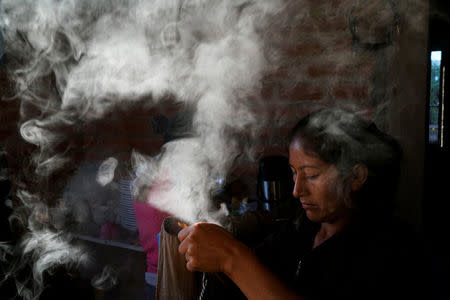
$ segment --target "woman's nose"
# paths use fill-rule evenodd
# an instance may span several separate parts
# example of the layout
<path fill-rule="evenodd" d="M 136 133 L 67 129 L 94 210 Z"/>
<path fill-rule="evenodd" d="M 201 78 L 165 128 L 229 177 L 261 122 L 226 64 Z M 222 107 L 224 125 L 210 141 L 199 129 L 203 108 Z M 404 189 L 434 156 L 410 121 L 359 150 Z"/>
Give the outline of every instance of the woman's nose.
<path fill-rule="evenodd" d="M 295 174 L 294 181 L 293 196 L 296 198 L 300 198 L 304 193 L 304 181 L 301 177 L 301 174 L 297 174 L 296 176 Z"/>

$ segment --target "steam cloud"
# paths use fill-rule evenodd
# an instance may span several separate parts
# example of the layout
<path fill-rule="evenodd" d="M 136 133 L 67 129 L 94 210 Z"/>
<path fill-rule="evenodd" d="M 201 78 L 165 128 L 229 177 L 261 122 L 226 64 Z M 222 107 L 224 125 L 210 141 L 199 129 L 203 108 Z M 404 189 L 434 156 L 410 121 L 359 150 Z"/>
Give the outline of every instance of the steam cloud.
<path fill-rule="evenodd" d="M 150 1 L 81 0 L 12 1 L 4 0 L 1 4 L 1 27 L 9 60 L 10 76 L 16 84 L 17 97 L 21 99 L 21 121 L 20 132 L 24 140 L 36 146 L 31 158 L 36 182 L 43 181 L 69 166 L 73 159 L 71 155 L 77 145 L 69 139 L 81 129 L 82 125 L 101 119 L 114 108 L 137 103 L 148 108 L 166 100 L 168 96 L 195 110 L 191 137 L 169 142 L 158 159 L 133 156 L 137 167 L 145 163 L 149 185 L 154 180 L 166 180 L 170 185 L 165 197 L 152 199 L 152 205 L 190 222 L 201 220 L 217 222 L 227 213 L 225 208 L 211 206 L 211 196 L 227 173 L 240 150 L 239 143 L 231 138 L 241 131 L 253 132 L 257 127 L 256 119 L 246 100 L 258 90 L 262 74 L 276 61 L 276 50 L 266 47 L 264 34 L 285 3 L 277 0 L 251 1 L 156 0 Z M 41 194 L 31 192 L 26 184 L 20 185 L 16 194 L 22 205 L 16 209 L 12 218 L 29 229 L 30 234 L 22 237 L 21 243 L 16 246 L 22 258 L 27 257 L 21 265 L 16 265 L 7 276 L 13 276 L 26 264 L 32 265 L 33 277 L 29 281 L 16 278 L 19 294 L 29 300 L 41 294 L 43 273 L 59 265 L 76 265 L 88 262 L 83 249 L 71 246 L 71 238 L 65 234 L 64 217 L 68 210 L 80 221 L 87 213 L 80 202 L 68 207 L 68 193 L 63 195 L 66 199 L 47 199 Z M 98 169 L 96 180 L 99 185 L 107 186 L 111 183 L 118 161 L 110 157 Z M 115 283 L 114 273 L 107 268 L 93 283 L 108 285 Z"/>
<path fill-rule="evenodd" d="M 348 16 L 347 6 L 323 1 L 311 7 L 311 1 L 265 0 L 254 1 L 234 0 L 77 0 L 1 0 L 0 5 L 0 28 L 2 32 L 10 77 L 16 85 L 16 98 L 20 99 L 20 134 L 34 149 L 29 158 L 31 167 L 27 178 L 18 178 L 16 182 L 14 212 L 10 221 L 28 231 L 15 246 L 0 244 L 0 259 L 16 258 L 5 278 L 15 279 L 19 294 L 26 299 L 37 298 L 43 289 L 42 275 L 58 266 L 76 267 L 89 263 L 89 258 L 83 249 L 72 246 L 72 235 L 67 231 L 66 217 L 69 213 L 78 224 L 88 217 L 87 202 L 92 201 L 68 190 L 60 195 L 49 195 L 35 187 L 46 183 L 66 169 L 72 169 L 78 153 L 87 149 L 80 149 L 75 137 L 82 133 L 84 126 L 100 121 L 117 108 L 137 105 L 148 108 L 162 104 L 169 99 L 174 99 L 194 112 L 192 129 L 188 137 L 166 143 L 159 157 L 148 157 L 134 151 L 131 164 L 141 173 L 133 186 L 136 194 L 155 182 L 165 197 L 149 197 L 152 205 L 187 221 L 205 220 L 219 223 L 227 213 L 225 207 L 215 207 L 211 202 L 211 196 L 220 186 L 236 159 L 243 151 L 250 154 L 249 143 L 235 138 L 244 132 L 251 137 L 256 136 L 260 123 L 252 109 L 266 72 L 281 66 L 289 80 L 279 81 L 279 92 L 292 90 L 305 81 L 305 69 L 299 67 L 302 57 L 286 59 L 278 52 L 282 46 L 295 47 L 304 34 L 307 43 L 336 44 L 336 40 L 350 40 L 349 32 L 344 29 L 341 37 L 321 29 L 324 21 L 320 16 L 333 19 L 338 15 Z M 385 78 L 394 48 L 376 57 L 378 67 L 375 71 L 369 106 L 373 106 L 375 117 L 384 116 L 389 97 L 395 89 L 394 84 L 389 85 Z M 86 190 L 104 189 L 106 194 L 118 191 L 113 181 L 119 161 L 109 153 L 106 160 L 97 166 L 92 178 L 84 175 L 83 165 L 73 177 L 71 183 L 83 185 Z M 315 59 L 332 58 L 336 64 L 331 71 L 365 74 L 365 59 L 374 54 L 324 49 L 323 55 Z M 335 104 L 330 87 L 339 82 L 339 77 L 331 76 L 320 80 L 326 95 L 318 102 L 290 99 L 292 104 L 315 107 Z M 107 267 L 91 282 L 103 289 L 115 284 L 115 269 Z M 114 220 L 114 214 L 104 202 L 95 204 L 103 214 L 93 218 Z M 402 20 L 411 31 L 421 31 L 422 20 L 409 17 Z M 422 1 L 408 1 L 412 15 L 422 16 Z M 26 267 L 32 267 L 32 277 L 23 279 L 15 275 Z M 320 38 L 299 29 L 311 27 L 321 33 Z M 284 115 L 274 111 L 273 120 L 283 125 Z M 366 74 L 353 79 L 353 83 L 364 83 L 369 78 Z M 360 27 L 370 33 L 373 22 L 369 20 Z M 381 11 L 388 23 L 394 17 L 390 11 Z M 373 14 L 370 10 L 359 12 L 363 17 Z"/>
<path fill-rule="evenodd" d="M 117 159 L 111 157 L 104 161 L 99 168 L 96 179 L 99 184 L 103 186 L 107 185 L 109 183 L 113 180 L 115 170 L 118 164 L 118 163 Z"/>

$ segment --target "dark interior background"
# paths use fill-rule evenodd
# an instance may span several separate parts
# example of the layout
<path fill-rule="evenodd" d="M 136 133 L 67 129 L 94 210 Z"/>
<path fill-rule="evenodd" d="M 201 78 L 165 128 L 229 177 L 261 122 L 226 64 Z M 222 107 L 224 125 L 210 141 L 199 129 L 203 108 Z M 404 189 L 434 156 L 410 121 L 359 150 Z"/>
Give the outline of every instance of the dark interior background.
<path fill-rule="evenodd" d="M 400 33 L 389 46 L 371 49 L 365 49 L 356 45 L 349 28 L 349 14 L 356 1 L 345 0 L 321 1 L 309 1 L 307 17 L 285 35 L 293 41 L 283 51 L 290 59 L 275 72 L 262 79 L 263 87 L 259 96 L 263 101 L 253 107 L 259 116 L 266 124 L 258 144 L 260 155 L 286 155 L 284 140 L 293 124 L 303 115 L 317 107 L 337 105 L 349 108 L 358 108 L 365 116 L 375 120 L 380 127 L 397 137 L 404 149 L 405 157 L 397 201 L 397 213 L 425 236 L 433 266 L 432 270 L 433 294 L 439 299 L 450 299 L 450 293 L 446 287 L 450 277 L 450 242 L 448 238 L 450 202 L 449 167 L 449 131 L 444 130 L 444 147 L 428 144 L 429 53 L 433 50 L 443 50 L 443 65 L 448 65 L 449 59 L 450 5 L 447 0 L 415 1 L 396 1 L 400 12 Z M 158 153 L 163 142 L 162 137 L 153 131 L 151 117 L 157 115 L 174 116 L 181 108 L 175 101 L 169 101 L 166 105 L 143 110 L 138 106 L 113 111 L 106 120 L 87 126 L 76 138 L 80 146 L 80 159 L 91 161 L 100 160 L 113 154 L 125 162 L 133 149 L 149 154 Z M 6 152 L 1 162 L 8 166 L 10 179 L 26 170 L 26 158 L 33 149 L 22 140 L 19 133 L 19 101 L 15 99 L 9 100 L 14 94 L 13 83 L 8 80 L 5 70 L 8 60 L 4 57 L 0 66 L 0 94 L 3 100 L 0 104 L 0 145 Z M 69 275 L 63 270 L 48 276 L 48 287 L 41 299 L 60 299 L 62 293 L 70 299 L 99 299 L 99 295 L 91 288 L 88 280 L 78 275 Z M 238 160 L 230 176 L 235 195 L 255 195 L 258 166 L 256 161 Z M 122 281 L 139 290 L 143 270 L 136 270 L 146 262 L 142 253 L 128 252 L 99 246 L 94 249 L 104 260 L 121 258 L 128 262 L 124 272 L 136 273 L 136 278 L 122 277 Z M 14 180 L 2 180 L 1 185 L 1 240 L 14 240 L 6 221 L 10 211 L 4 204 L 10 189 L 14 189 Z M 450 93 L 446 93 L 445 104 L 444 128 L 449 128 L 450 116 Z M 106 297 L 126 299 L 127 286 L 123 284 Z M 13 283 L 8 281 L 1 289 L 1 297 L 14 295 Z M 446 91 L 450 84 L 448 67 L 446 75 Z M 60 188 L 52 182 L 46 188 Z"/>
<path fill-rule="evenodd" d="M 449 36 L 450 28 L 450 2 L 434 0 L 431 2 L 429 36 L 429 47 L 430 51 L 442 51 L 442 66 L 446 68 L 446 72 L 442 79 L 447 83 L 441 91 L 440 95 L 445 94 L 444 98 L 440 104 L 448 108 L 444 110 L 443 121 L 444 128 L 443 135 L 443 146 L 426 142 L 425 170 L 425 185 L 424 208 L 425 231 L 430 242 L 433 255 L 433 289 L 436 291 L 437 299 L 449 299 L 450 295 L 445 287 L 450 277 L 450 241 L 446 238 L 449 229 L 448 220 L 449 220 L 448 213 L 450 206 L 449 199 L 450 191 L 448 170 L 450 165 L 449 128 L 450 123 L 448 105 L 450 105 L 448 97 L 450 91 L 448 81 L 449 83 L 450 35 Z"/>

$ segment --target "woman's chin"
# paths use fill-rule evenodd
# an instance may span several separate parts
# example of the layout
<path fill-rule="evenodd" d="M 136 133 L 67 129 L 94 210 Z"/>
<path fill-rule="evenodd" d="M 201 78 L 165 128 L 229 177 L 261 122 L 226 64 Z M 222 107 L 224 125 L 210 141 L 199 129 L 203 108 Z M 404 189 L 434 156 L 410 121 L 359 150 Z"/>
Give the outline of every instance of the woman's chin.
<path fill-rule="evenodd" d="M 310 210 L 306 210 L 306 215 L 309 220 L 313 222 L 320 222 L 321 220 L 320 216 L 316 213 Z"/>

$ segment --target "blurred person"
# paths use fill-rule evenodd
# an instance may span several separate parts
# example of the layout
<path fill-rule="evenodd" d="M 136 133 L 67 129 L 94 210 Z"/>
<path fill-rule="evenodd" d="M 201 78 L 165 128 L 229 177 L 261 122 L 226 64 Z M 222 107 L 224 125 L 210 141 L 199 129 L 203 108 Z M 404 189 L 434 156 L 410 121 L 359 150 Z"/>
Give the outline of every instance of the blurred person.
<path fill-rule="evenodd" d="M 170 194 L 171 184 L 169 180 L 165 178 L 157 178 L 150 186 L 145 182 L 150 176 L 150 170 L 147 165 L 142 165 L 137 168 L 135 183 L 142 188 L 140 193 L 133 203 L 139 235 L 139 241 L 146 255 L 146 267 L 144 293 L 144 300 L 150 300 L 155 299 L 156 295 L 157 274 L 158 264 L 159 247 L 158 240 L 163 220 L 170 215 L 168 213 L 154 207 L 151 203 L 158 202 L 158 199 L 166 197 Z M 164 144 L 183 138 L 191 136 L 193 111 L 187 109 L 177 113 L 169 119 L 162 115 L 158 115 L 152 118 L 153 132 L 163 134 L 163 140 Z M 161 154 L 155 157 L 156 160 L 160 158 Z"/>
<path fill-rule="evenodd" d="M 146 267 L 144 293 L 144 299 L 146 300 L 155 299 L 157 275 L 158 259 L 158 235 L 160 231 L 162 222 L 169 214 L 160 210 L 159 210 L 151 205 L 152 197 L 164 197 L 164 188 L 167 183 L 161 182 L 152 185 L 148 192 L 147 199 L 145 202 L 133 201 L 133 205 L 136 217 L 140 243 L 146 255 Z"/>

